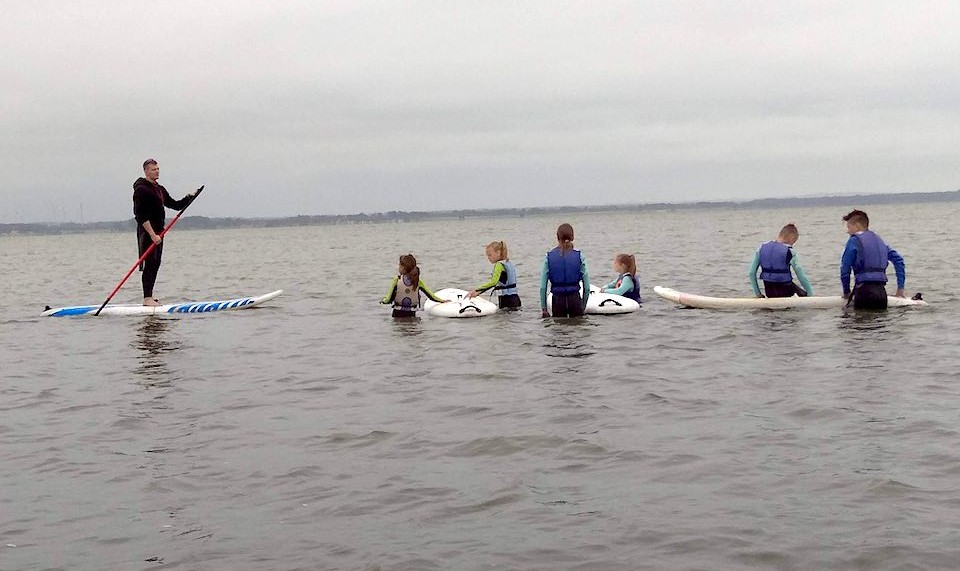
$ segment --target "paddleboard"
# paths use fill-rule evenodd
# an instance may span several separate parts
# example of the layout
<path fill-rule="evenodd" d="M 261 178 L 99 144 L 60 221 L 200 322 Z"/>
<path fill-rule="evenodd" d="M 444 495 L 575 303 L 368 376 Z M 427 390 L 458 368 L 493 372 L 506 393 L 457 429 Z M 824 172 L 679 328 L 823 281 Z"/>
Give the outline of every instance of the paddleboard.
<path fill-rule="evenodd" d="M 131 305 L 106 305 L 99 315 L 104 316 L 158 315 L 163 314 L 200 313 L 237 309 L 246 309 L 273 299 L 282 294 L 284 290 L 277 290 L 266 294 L 254 297 L 245 297 L 227 300 L 217 301 L 190 302 L 155 306 Z M 75 306 L 47 309 L 40 315 L 52 317 L 85 316 L 93 316 L 100 306 L 96 305 Z"/>
<path fill-rule="evenodd" d="M 656 286 L 653 291 L 663 299 L 688 307 L 710 309 L 777 309 L 800 308 L 843 308 L 848 301 L 841 296 L 819 296 L 776 298 L 725 298 L 705 296 L 691 294 L 660 286 Z M 901 307 L 924 306 L 928 304 L 921 299 L 917 300 L 892 296 L 888 296 L 888 307 Z"/>
<path fill-rule="evenodd" d="M 438 298 L 450 300 L 446 303 L 439 303 L 428 299 L 424 301 L 424 308 L 427 314 L 440 317 L 461 318 L 481 317 L 493 314 L 499 310 L 497 305 L 479 296 L 471 299 L 467 297 L 469 292 L 464 290 L 453 288 L 446 288 L 435 292 Z"/>
<path fill-rule="evenodd" d="M 601 293 L 599 287 L 591 285 L 590 293 L 585 310 L 585 314 L 618 314 L 631 313 L 640 309 L 640 304 L 634 300 L 618 295 L 607 293 Z M 548 310 L 552 313 L 552 294 L 548 294 L 547 299 L 547 304 Z"/>

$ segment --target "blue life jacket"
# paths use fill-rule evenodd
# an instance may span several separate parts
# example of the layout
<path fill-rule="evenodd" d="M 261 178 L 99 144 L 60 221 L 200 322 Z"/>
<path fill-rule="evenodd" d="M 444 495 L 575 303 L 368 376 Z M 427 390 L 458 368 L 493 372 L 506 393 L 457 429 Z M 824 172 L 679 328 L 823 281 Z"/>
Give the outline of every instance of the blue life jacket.
<path fill-rule="evenodd" d="M 790 262 L 792 258 L 792 252 L 790 246 L 781 242 L 775 241 L 769 241 L 762 244 L 759 249 L 759 259 L 761 270 L 760 279 L 766 282 L 779 283 L 792 283 L 792 278 Z"/>
<path fill-rule="evenodd" d="M 886 269 L 888 262 L 888 256 L 889 248 L 881 238 L 872 231 L 865 230 L 853 235 L 857 240 L 858 244 L 857 257 L 853 265 L 853 269 L 855 276 L 855 283 L 876 282 L 887 283 Z"/>
<path fill-rule="evenodd" d="M 548 269 L 548 275 L 551 285 L 550 292 L 555 294 L 579 293 L 581 277 L 580 271 L 582 262 L 580 250 L 573 249 L 563 254 L 558 246 L 547 253 Z"/>
<path fill-rule="evenodd" d="M 505 282 L 497 285 L 493 288 L 499 296 L 508 295 L 514 295 L 518 293 L 516 274 L 516 268 L 512 262 L 505 260 L 500 261 L 504 268 L 504 274 L 501 274 L 501 282 L 503 281 L 505 275 Z"/>
<path fill-rule="evenodd" d="M 635 274 L 630 274 L 624 273 L 619 276 L 616 283 L 618 288 L 622 285 L 623 277 L 628 276 L 632 279 L 633 287 L 630 291 L 626 292 L 622 295 L 639 303 L 641 302 L 640 289 L 639 281 Z"/>

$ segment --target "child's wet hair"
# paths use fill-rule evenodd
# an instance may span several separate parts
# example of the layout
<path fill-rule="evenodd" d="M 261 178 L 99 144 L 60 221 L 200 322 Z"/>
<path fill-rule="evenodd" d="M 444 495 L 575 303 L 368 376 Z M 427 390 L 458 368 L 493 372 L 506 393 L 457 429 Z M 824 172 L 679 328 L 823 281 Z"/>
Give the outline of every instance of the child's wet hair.
<path fill-rule="evenodd" d="M 618 264 L 622 265 L 625 269 L 625 273 L 631 275 L 635 275 L 637 271 L 636 267 L 636 263 L 635 256 L 631 254 L 620 253 L 616 255 L 615 260 Z"/>
<path fill-rule="evenodd" d="M 777 237 L 784 238 L 799 238 L 799 231 L 797 227 L 794 223 L 788 223 L 782 227 Z"/>
<path fill-rule="evenodd" d="M 491 251 L 497 252 L 499 256 L 498 261 L 508 261 L 509 259 L 508 249 L 506 243 L 503 241 L 493 241 L 486 246 L 486 250 Z"/>
<path fill-rule="evenodd" d="M 574 233 L 573 227 L 568 223 L 562 223 L 557 230 L 557 239 L 561 250 L 565 251 L 573 249 Z"/>
<path fill-rule="evenodd" d="M 418 267 L 416 258 L 411 254 L 407 254 L 405 255 L 401 255 L 399 259 L 399 264 L 402 268 L 401 275 L 410 276 L 411 284 L 415 285 L 419 283 L 419 278 L 420 272 Z"/>
<path fill-rule="evenodd" d="M 866 213 L 863 211 L 855 209 L 853 210 L 842 218 L 843 221 L 851 222 L 859 225 L 865 228 L 869 228 L 869 219 Z"/>

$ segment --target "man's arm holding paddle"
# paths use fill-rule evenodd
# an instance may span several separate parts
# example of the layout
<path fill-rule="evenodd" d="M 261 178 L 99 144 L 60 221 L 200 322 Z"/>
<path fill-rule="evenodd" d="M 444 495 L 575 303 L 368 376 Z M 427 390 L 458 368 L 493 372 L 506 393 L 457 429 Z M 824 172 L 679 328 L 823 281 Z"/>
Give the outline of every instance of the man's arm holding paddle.
<path fill-rule="evenodd" d="M 163 206 L 179 211 L 185 210 L 202 190 L 203 185 L 195 191 L 187 194 L 180 200 L 174 200 L 165 189 L 161 189 L 163 197 Z M 162 240 L 162 235 L 157 233 L 154 229 L 152 224 L 148 218 L 140 224 L 144 229 L 154 244 L 160 244 Z M 135 199 L 135 217 L 137 217 L 136 208 L 137 201 Z"/>

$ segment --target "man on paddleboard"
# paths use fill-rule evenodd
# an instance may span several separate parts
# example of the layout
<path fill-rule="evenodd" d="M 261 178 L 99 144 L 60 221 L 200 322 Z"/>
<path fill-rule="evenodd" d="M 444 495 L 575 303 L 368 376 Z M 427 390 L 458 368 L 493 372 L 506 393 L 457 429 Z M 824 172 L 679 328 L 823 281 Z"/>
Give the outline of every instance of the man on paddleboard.
<path fill-rule="evenodd" d="M 160 170 L 157 161 L 153 159 L 147 159 L 143 164 L 144 176 L 133 182 L 133 210 L 137 226 L 137 233 L 139 252 L 141 257 L 151 244 L 156 244 L 155 248 L 143 261 L 140 266 L 144 299 L 143 306 L 157 306 L 161 304 L 153 295 L 153 289 L 161 262 L 162 252 L 161 234 L 165 223 L 165 207 L 181 211 L 194 199 L 196 192 L 188 194 L 180 200 L 174 200 L 163 186 L 158 183 Z"/>

